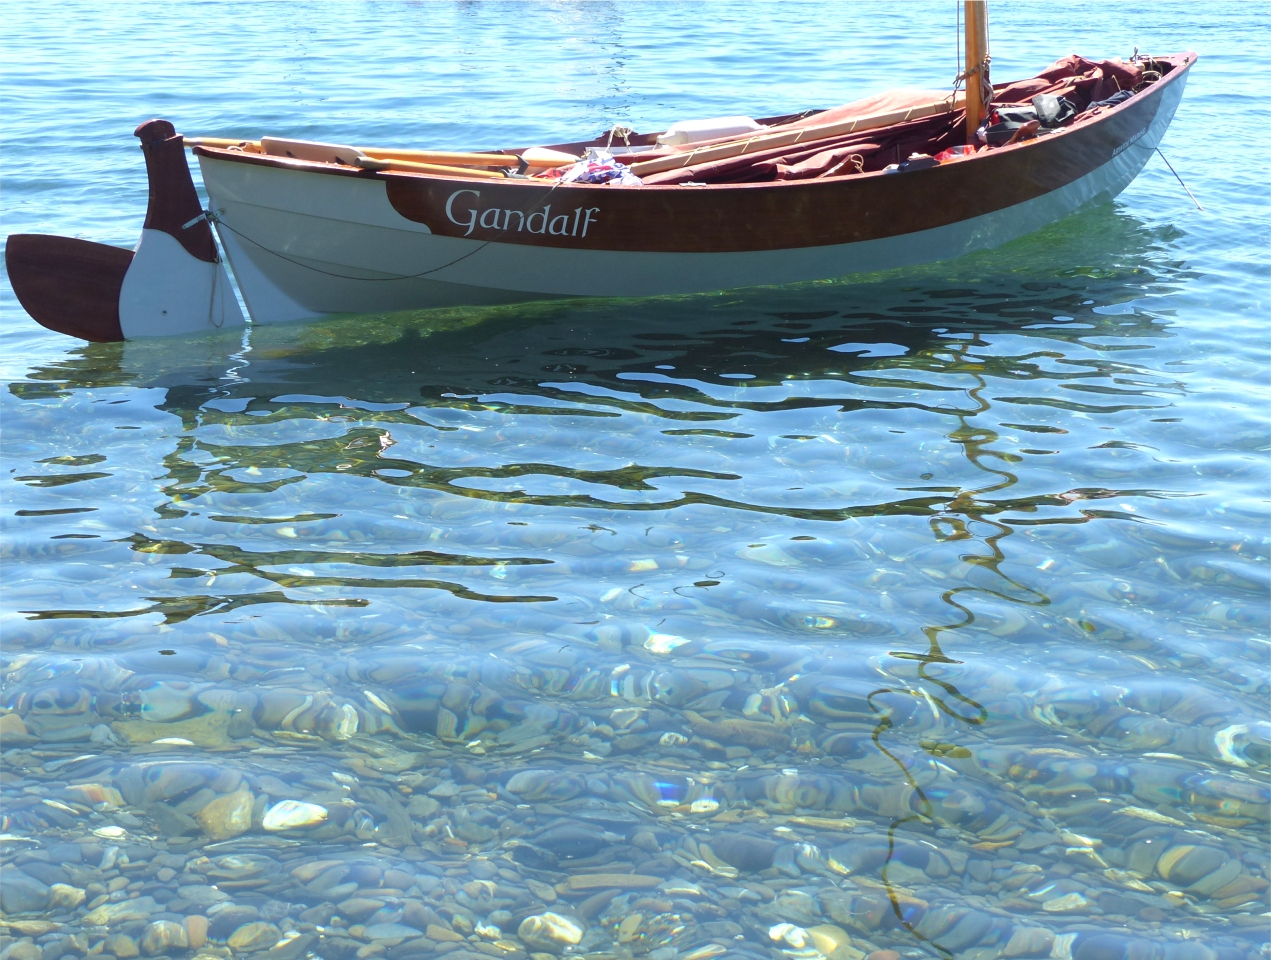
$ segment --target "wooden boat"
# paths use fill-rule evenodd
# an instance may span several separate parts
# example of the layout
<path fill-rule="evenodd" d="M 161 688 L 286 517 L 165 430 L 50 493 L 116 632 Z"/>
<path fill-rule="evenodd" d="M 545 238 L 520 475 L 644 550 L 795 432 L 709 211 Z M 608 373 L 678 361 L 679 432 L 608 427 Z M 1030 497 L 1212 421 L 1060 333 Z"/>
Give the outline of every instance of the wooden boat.
<path fill-rule="evenodd" d="M 5 255 L 15 293 L 32 317 L 49 328 L 94 342 L 205 331 L 244 323 L 211 224 L 254 324 L 332 315 L 586 296 L 632 297 L 703 292 L 829 278 L 944 259 L 1002 244 L 1122 191 L 1144 167 L 1176 112 L 1195 53 L 1095 62 L 1070 56 L 1029 80 L 990 86 L 982 3 L 970 0 L 967 11 L 967 94 L 933 101 L 897 93 L 831 110 L 764 119 L 759 130 L 680 145 L 659 144 L 659 134 L 608 133 L 594 140 L 472 154 L 361 148 L 296 141 L 184 140 L 166 120 L 138 127 L 150 181 L 149 208 L 136 252 L 78 240 L 32 235 L 10 236 Z M 973 149 L 980 119 L 1042 92 L 1066 97 L 1076 113 L 1071 122 L 1049 130 L 1025 124 L 1011 143 Z M 606 148 L 644 182 L 639 186 L 570 182 L 541 164 L 579 157 L 588 148 Z M 187 144 L 198 158 L 211 213 L 200 205 L 184 157 Z M 929 158 L 969 143 L 974 151 L 938 163 Z M 1121 102 L 1091 108 L 1122 90 L 1133 93 Z"/>

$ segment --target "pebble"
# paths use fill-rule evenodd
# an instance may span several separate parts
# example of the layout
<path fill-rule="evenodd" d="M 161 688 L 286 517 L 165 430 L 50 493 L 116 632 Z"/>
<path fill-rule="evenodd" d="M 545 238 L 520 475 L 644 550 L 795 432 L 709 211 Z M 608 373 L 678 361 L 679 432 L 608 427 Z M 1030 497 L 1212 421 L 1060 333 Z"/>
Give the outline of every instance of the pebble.
<path fill-rule="evenodd" d="M 557 894 L 555 889 L 550 885 L 532 878 L 526 878 L 525 883 L 531 894 L 546 903 L 554 903 L 557 899 Z"/>
<path fill-rule="evenodd" d="M 148 956 L 156 956 L 165 954 L 172 949 L 183 949 L 189 946 L 186 933 L 182 925 L 169 920 L 160 920 L 148 924 L 143 933 L 140 945 L 141 952 Z"/>
<path fill-rule="evenodd" d="M 271 923 L 256 921 L 239 926 L 227 939 L 228 946 L 235 951 L 250 952 L 255 952 L 272 948 L 281 938 L 282 934 L 278 927 Z"/>
<path fill-rule="evenodd" d="M 18 869 L 5 869 L 0 874 L 0 904 L 5 914 L 18 914 L 34 912 L 45 908 L 49 900 L 50 891 L 47 885 Z"/>
<path fill-rule="evenodd" d="M 209 926 L 209 937 L 219 940 L 227 939 L 235 930 L 257 919 L 260 913 L 254 906 L 239 904 L 218 904 L 207 911 Z"/>
<path fill-rule="evenodd" d="M 379 923 L 365 927 L 364 936 L 369 939 L 377 941 L 398 941 L 423 935 L 420 930 L 398 923 Z"/>
<path fill-rule="evenodd" d="M 415 795 L 411 798 L 405 811 L 413 817 L 426 819 L 432 817 L 441 807 L 439 801 L 428 796 Z"/>
<path fill-rule="evenodd" d="M 741 833 L 730 833 L 711 838 L 710 846 L 715 855 L 727 863 L 744 873 L 758 873 L 772 866 L 778 844 L 765 838 Z"/>
<path fill-rule="evenodd" d="M 177 893 L 179 897 L 197 906 L 208 906 L 229 899 L 229 895 L 213 886 L 205 884 L 188 884 L 177 887 Z"/>
<path fill-rule="evenodd" d="M 99 804 L 105 804 L 108 809 L 117 809 L 124 806 L 124 800 L 117 789 L 98 783 L 69 785 L 64 792 L 67 798 L 94 808 Z"/>
<path fill-rule="evenodd" d="M 15 920 L 11 919 L 7 921 L 9 929 L 21 935 L 32 937 L 39 937 L 60 929 L 61 924 L 50 921 L 38 920 Z"/>
<path fill-rule="evenodd" d="M 518 937 L 531 949 L 539 949 L 550 952 L 556 952 L 565 947 L 577 945 L 581 942 L 584 932 L 583 928 L 573 920 L 552 911 L 526 917 L 518 927 Z"/>
<path fill-rule="evenodd" d="M 863 951 L 854 949 L 850 935 L 842 928 L 832 925 L 817 925 L 808 929 L 807 933 L 814 948 L 830 960 L 860 960 L 864 955 Z"/>
<path fill-rule="evenodd" d="M 645 889 L 657 886 L 663 882 L 661 877 L 630 874 L 576 874 L 570 876 L 567 882 L 570 889 L 576 891 L 611 888 L 623 890 Z"/>
<path fill-rule="evenodd" d="M 651 652 L 660 655 L 670 654 L 678 648 L 690 643 L 689 639 L 679 636 L 669 634 L 653 633 L 645 640 L 644 647 Z M 636 561 L 637 565 L 643 561 Z"/>
<path fill-rule="evenodd" d="M 1088 911 L 1091 905 L 1089 900 L 1078 892 L 1071 892 L 1060 897 L 1044 902 L 1041 907 L 1046 913 L 1075 913 Z"/>
<path fill-rule="evenodd" d="M 30 941 L 18 941 L 5 948 L 3 952 L 4 960 L 42 960 L 43 952 L 40 947 Z"/>
<path fill-rule="evenodd" d="M 621 943 L 628 943 L 635 939 L 638 930 L 644 919 L 643 914 L 636 913 L 625 917 L 619 923 L 616 931 L 617 935 L 616 939 Z"/>
<path fill-rule="evenodd" d="M 1017 957 L 1044 956 L 1048 955 L 1055 938 L 1054 933 L 1048 929 L 1040 927 L 1016 927 L 1007 943 L 1002 949 L 1002 957 Z"/>
<path fill-rule="evenodd" d="M 448 928 L 437 924 L 431 923 L 426 926 L 425 935 L 428 939 L 439 942 L 463 942 L 464 938 L 459 934 Z"/>
<path fill-rule="evenodd" d="M 83 919 L 84 923 L 91 925 L 113 925 L 124 921 L 148 919 L 152 914 L 160 912 L 160 906 L 152 897 L 146 896 L 133 899 L 106 903 L 89 912 Z"/>
<path fill-rule="evenodd" d="M 189 948 L 199 949 L 206 943 L 209 926 L 208 919 L 202 915 L 192 914 L 184 918 L 183 923 Z"/>
<path fill-rule="evenodd" d="M 123 934 L 114 934 L 106 938 L 104 942 L 104 951 L 122 960 L 139 956 L 141 950 L 133 937 Z"/>
<path fill-rule="evenodd" d="M 697 948 L 684 955 L 682 960 L 708 960 L 721 955 L 727 953 L 727 948 L 719 944 L 711 943 Z"/>
<path fill-rule="evenodd" d="M 66 910 L 73 910 L 86 900 L 86 890 L 63 883 L 55 883 L 50 886 L 49 891 L 48 909 L 53 910 L 61 909 Z"/>
<path fill-rule="evenodd" d="M 325 822 L 328 816 L 328 809 L 317 804 L 287 799 L 279 802 L 270 807 L 265 814 L 262 823 L 263 829 L 272 832 L 306 827 Z"/>
<path fill-rule="evenodd" d="M 254 797 L 250 791 L 243 789 L 216 798 L 196 813 L 194 818 L 207 836 L 213 840 L 225 840 L 248 832 L 251 828 Z"/>

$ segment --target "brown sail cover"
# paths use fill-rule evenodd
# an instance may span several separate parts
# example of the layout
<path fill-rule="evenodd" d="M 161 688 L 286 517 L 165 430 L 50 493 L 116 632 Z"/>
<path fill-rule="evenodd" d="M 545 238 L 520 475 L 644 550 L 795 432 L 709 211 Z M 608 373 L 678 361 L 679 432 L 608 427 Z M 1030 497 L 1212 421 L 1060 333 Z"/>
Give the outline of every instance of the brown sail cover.
<path fill-rule="evenodd" d="M 1140 64 L 1111 61 L 1092 61 L 1076 55 L 1071 55 L 1059 60 L 1033 78 L 995 86 L 993 104 L 1023 103 L 1040 94 L 1064 95 L 1074 103 L 1080 113 L 1090 103 L 1105 99 L 1122 90 L 1133 90 L 1142 80 L 1143 71 Z"/>

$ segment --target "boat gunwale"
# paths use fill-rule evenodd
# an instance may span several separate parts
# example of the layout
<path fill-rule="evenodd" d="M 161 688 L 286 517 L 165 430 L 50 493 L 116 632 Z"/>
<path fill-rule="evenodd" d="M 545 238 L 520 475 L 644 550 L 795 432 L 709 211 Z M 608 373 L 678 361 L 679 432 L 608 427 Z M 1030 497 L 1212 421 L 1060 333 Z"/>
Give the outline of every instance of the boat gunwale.
<path fill-rule="evenodd" d="M 191 149 L 195 156 L 295 171 L 372 180 L 426 181 L 449 184 L 466 185 L 481 181 L 476 178 L 460 177 L 410 171 L 383 170 L 375 171 L 329 163 L 251 153 L 240 150 L 194 145 Z M 1193 50 L 1182 53 L 1151 57 L 1152 61 L 1171 63 L 1173 68 L 1165 76 L 1126 100 L 1085 121 L 1056 129 L 1053 133 L 994 148 L 955 162 L 959 165 L 993 157 L 1011 156 L 1024 149 L 1040 147 L 1057 142 L 1066 135 L 1092 130 L 1124 112 L 1126 108 L 1143 104 L 1185 74 L 1199 58 Z M 845 183 L 860 183 L 892 175 L 883 169 L 844 176 L 737 183 L 702 184 L 649 184 L 629 189 L 633 192 L 672 191 L 692 193 L 776 189 L 787 187 L 839 186 Z M 496 181 L 500 187 L 520 187 L 557 190 L 601 190 L 609 194 L 615 190 L 607 184 L 569 183 L 533 178 L 504 178 Z M 908 176 L 940 169 L 943 165 L 909 172 Z M 552 149 L 561 145 L 547 145 Z"/>

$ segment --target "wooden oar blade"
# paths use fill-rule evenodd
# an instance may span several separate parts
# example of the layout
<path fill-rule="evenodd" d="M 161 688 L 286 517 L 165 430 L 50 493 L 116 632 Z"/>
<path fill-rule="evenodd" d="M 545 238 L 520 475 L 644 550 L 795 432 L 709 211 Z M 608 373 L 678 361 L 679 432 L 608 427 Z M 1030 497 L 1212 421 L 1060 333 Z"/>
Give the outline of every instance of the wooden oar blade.
<path fill-rule="evenodd" d="M 119 317 L 119 298 L 124 277 L 133 258 L 131 250 L 79 239 L 47 235 L 18 234 L 9 236 L 5 250 L 5 260 L 11 285 L 22 307 L 41 325 L 50 330 L 93 342 L 115 342 L 124 340 Z"/>

